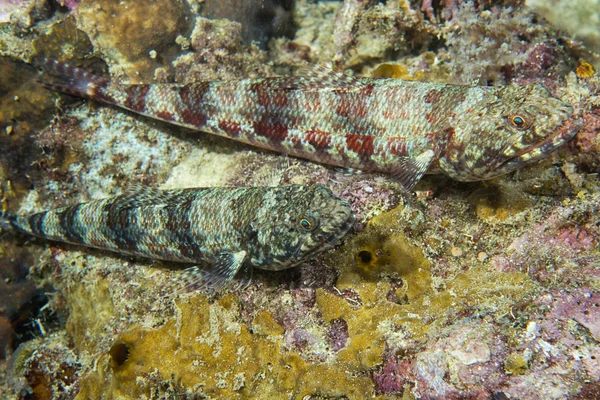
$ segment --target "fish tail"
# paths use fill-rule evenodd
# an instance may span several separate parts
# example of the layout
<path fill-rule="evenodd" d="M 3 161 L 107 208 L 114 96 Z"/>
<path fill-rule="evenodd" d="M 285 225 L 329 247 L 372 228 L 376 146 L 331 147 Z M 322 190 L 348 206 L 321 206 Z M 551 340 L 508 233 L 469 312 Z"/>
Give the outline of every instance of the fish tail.
<path fill-rule="evenodd" d="M 0 211 L 0 231 L 13 231 L 15 230 L 14 221 L 15 217 L 13 214 L 7 213 L 9 212 Z"/>
<path fill-rule="evenodd" d="M 95 99 L 99 89 L 110 86 L 111 82 L 107 79 L 93 74 L 70 64 L 47 58 L 38 58 L 35 63 L 53 79 L 49 81 L 41 79 L 40 83 L 45 87 L 52 90 L 79 97 L 90 99 Z"/>

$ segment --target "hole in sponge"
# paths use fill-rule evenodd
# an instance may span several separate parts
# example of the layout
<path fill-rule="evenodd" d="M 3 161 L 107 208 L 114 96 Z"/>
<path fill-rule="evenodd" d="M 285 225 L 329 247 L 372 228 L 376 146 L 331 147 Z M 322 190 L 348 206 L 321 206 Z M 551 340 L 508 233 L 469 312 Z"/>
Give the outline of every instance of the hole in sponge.
<path fill-rule="evenodd" d="M 118 342 L 112 345 L 110 350 L 111 362 L 111 366 L 116 367 L 122 366 L 129 358 L 130 350 L 128 345 L 122 342 Z"/>
<path fill-rule="evenodd" d="M 370 251 L 366 250 L 361 250 L 357 255 L 359 261 L 365 264 L 370 264 L 373 259 L 373 255 Z"/>

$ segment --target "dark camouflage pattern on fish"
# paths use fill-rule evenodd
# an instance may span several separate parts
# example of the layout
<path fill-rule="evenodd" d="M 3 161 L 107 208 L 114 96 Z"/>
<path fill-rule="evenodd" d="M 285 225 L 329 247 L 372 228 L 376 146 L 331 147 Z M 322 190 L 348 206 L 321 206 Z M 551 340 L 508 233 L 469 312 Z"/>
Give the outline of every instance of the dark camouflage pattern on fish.
<path fill-rule="evenodd" d="M 332 246 L 349 231 L 354 221 L 352 210 L 347 202 L 336 197 L 323 185 L 304 186 L 292 185 L 278 187 L 221 188 L 195 188 L 163 191 L 147 189 L 139 193 L 108 198 L 28 215 L 11 215 L 0 212 L 0 227 L 53 241 L 71 243 L 116 252 L 121 254 L 146 257 L 153 259 L 189 263 L 206 263 L 212 265 L 211 283 L 219 285 L 227 283 L 242 267 L 276 270 L 287 269 Z"/>
<path fill-rule="evenodd" d="M 149 84 L 131 85 L 119 84 L 66 64 L 51 60 L 42 60 L 42 65 L 54 78 L 54 82 L 43 82 L 48 88 L 118 106 L 160 120 L 226 137 L 262 148 L 337 166 L 391 173 L 407 188 L 412 188 L 425 173 L 443 173 L 459 181 L 485 180 L 507 173 L 545 157 L 572 138 L 582 125 L 581 119 L 572 117 L 573 107 L 550 94 L 541 84 L 498 87 L 475 87 L 389 79 L 355 78 L 319 67 L 306 77 L 251 79 L 194 83 L 186 85 L 170 84 Z"/>

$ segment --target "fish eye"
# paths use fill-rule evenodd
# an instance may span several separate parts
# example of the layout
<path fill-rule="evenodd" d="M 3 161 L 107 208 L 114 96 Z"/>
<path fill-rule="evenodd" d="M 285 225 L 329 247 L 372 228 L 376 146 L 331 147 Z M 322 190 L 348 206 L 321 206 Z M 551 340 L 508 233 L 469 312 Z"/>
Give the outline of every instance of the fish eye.
<path fill-rule="evenodd" d="M 516 127 L 518 129 L 522 129 L 526 128 L 526 121 L 522 116 L 518 115 L 513 115 L 510 120 L 512 125 Z"/>
<path fill-rule="evenodd" d="M 313 224 L 310 220 L 306 218 L 303 218 L 299 220 L 298 225 L 303 229 L 307 231 L 309 231 L 313 229 Z"/>

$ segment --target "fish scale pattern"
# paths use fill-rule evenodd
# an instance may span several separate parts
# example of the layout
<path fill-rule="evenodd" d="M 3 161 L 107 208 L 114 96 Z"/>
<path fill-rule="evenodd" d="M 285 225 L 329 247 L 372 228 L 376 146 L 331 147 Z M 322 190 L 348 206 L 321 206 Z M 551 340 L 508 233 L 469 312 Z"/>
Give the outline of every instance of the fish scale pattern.
<path fill-rule="evenodd" d="M 195 188 L 164 191 L 149 189 L 133 194 L 124 195 L 26 215 L 11 215 L 0 212 L 0 227 L 53 241 L 71 243 L 116 252 L 122 254 L 186 263 L 206 263 L 214 265 L 219 274 L 233 275 L 244 266 L 270 270 L 279 270 L 292 267 L 321 251 L 329 248 L 349 231 L 354 221 L 353 213 L 348 203 L 333 195 L 331 191 L 322 185 L 302 186 L 298 184 L 278 187 Z"/>
<path fill-rule="evenodd" d="M 581 117 L 575 116 L 570 105 L 553 96 L 540 84 L 489 87 L 467 86 L 389 79 L 357 78 L 318 67 L 307 76 L 202 82 L 187 85 L 169 84 L 124 85 L 90 74 L 75 67 L 53 60 L 45 60 L 41 63 L 53 80 L 43 81 L 49 88 L 121 107 L 160 120 L 226 137 L 258 147 L 330 165 L 392 174 L 408 189 L 412 188 L 425 173 L 443 173 L 459 181 L 485 180 L 507 173 L 545 157 L 572 138 L 582 125 Z"/>

